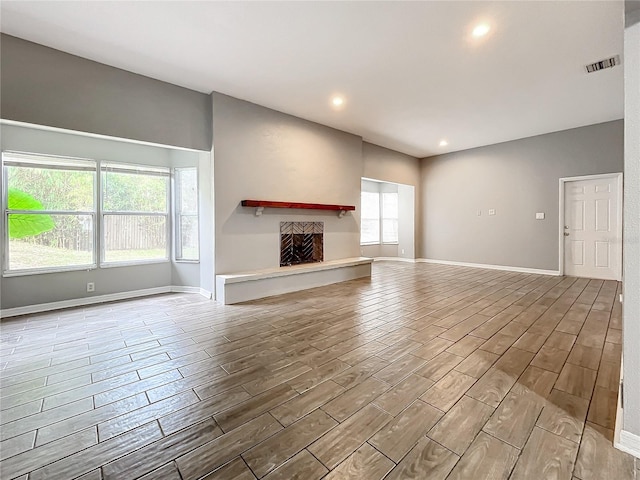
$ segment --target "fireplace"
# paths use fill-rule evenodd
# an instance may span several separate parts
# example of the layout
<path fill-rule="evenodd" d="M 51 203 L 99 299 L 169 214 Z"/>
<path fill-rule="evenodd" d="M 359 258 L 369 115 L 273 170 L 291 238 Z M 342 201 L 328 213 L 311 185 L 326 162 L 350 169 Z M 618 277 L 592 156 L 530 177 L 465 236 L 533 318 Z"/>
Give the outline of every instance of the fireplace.
<path fill-rule="evenodd" d="M 323 262 L 323 222 L 280 222 L 280 266 L 287 266 L 308 263 Z"/>

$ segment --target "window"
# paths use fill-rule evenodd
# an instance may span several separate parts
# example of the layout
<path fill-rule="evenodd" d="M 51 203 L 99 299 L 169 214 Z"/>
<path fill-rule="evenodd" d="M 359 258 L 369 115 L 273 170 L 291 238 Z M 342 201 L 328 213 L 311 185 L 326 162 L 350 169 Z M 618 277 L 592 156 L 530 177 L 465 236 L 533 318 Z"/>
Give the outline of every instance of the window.
<path fill-rule="evenodd" d="M 380 243 L 380 195 L 376 192 L 368 192 L 362 191 L 361 196 L 361 244 L 373 244 Z"/>
<path fill-rule="evenodd" d="M 198 207 L 198 185 L 197 170 L 194 166 L 190 168 L 175 168 L 175 191 L 176 215 L 175 258 L 179 261 L 199 261 L 199 248 Z"/>
<path fill-rule="evenodd" d="M 102 262 L 107 264 L 167 260 L 168 254 L 169 170 L 165 168 L 156 168 L 106 163 L 101 164 L 102 193 Z"/>
<path fill-rule="evenodd" d="M 2 201 L 5 229 L 3 242 L 5 246 L 3 272 L 9 275 L 84 269 L 147 262 L 168 261 L 171 242 L 169 233 L 170 223 L 170 169 L 160 167 L 138 166 L 35 154 L 2 152 Z M 198 261 L 199 257 L 197 168 L 193 167 L 176 168 L 175 240 L 176 260 Z"/>
<path fill-rule="evenodd" d="M 361 191 L 361 245 L 383 244 L 398 244 L 398 235 L 399 201 L 397 192 L 380 192 Z M 373 189 L 382 188 L 377 184 L 364 186 L 366 182 L 363 182 L 363 188 Z"/>
<path fill-rule="evenodd" d="M 5 252 L 4 272 L 21 272 L 56 271 L 95 267 L 94 243 L 96 212 L 96 165 L 93 161 L 21 154 L 4 151 L 2 157 L 3 162 L 4 192 L 3 204 L 7 244 Z"/>
<path fill-rule="evenodd" d="M 398 243 L 398 193 L 384 192 L 386 193 L 382 193 L 382 243 Z"/>

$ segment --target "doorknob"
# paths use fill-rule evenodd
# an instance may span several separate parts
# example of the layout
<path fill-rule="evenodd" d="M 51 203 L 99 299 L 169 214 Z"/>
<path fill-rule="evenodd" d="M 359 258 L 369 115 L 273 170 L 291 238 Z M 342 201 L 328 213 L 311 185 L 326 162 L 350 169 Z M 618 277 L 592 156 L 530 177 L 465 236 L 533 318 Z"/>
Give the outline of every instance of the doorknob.
<path fill-rule="evenodd" d="M 570 234 L 568 232 L 564 232 L 564 236 L 569 236 Z"/>
<path fill-rule="evenodd" d="M 570 226 L 566 225 L 565 224 L 564 229 L 569 229 L 569 227 Z"/>

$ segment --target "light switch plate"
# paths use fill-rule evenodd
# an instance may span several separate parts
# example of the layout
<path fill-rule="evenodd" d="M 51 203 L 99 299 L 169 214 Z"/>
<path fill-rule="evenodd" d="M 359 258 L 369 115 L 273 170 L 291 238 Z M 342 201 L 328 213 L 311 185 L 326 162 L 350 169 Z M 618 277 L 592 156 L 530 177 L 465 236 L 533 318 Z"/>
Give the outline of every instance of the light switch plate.
<path fill-rule="evenodd" d="M 488 212 L 489 215 L 494 215 L 496 214 L 496 210 L 494 209 L 489 209 Z"/>
<path fill-rule="evenodd" d="M 543 212 L 537 212 L 536 214 L 536 218 L 537 220 L 541 220 L 545 219 L 545 213 Z"/>

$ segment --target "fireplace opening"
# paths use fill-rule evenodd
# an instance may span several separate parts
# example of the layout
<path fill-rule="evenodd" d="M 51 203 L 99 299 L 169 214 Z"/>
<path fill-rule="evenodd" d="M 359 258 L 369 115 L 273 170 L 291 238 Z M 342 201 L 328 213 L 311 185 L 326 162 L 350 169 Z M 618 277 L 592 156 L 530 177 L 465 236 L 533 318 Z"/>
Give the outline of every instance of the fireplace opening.
<path fill-rule="evenodd" d="M 280 222 L 280 266 L 288 266 L 307 263 L 323 262 L 323 222 Z"/>

